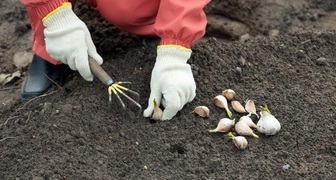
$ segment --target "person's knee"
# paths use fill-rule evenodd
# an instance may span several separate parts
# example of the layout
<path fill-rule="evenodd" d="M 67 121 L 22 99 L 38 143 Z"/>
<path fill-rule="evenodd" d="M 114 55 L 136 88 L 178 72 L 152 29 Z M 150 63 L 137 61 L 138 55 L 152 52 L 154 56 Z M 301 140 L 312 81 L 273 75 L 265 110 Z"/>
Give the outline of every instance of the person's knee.
<path fill-rule="evenodd" d="M 149 3 L 141 0 L 133 1 L 127 0 L 123 1 L 117 0 L 90 0 L 95 9 L 99 11 L 102 16 L 108 21 L 116 26 L 122 27 L 135 26 L 142 26 L 152 24 L 155 22 L 155 18 L 158 10 L 159 5 L 159 1 L 152 1 L 157 3 Z"/>

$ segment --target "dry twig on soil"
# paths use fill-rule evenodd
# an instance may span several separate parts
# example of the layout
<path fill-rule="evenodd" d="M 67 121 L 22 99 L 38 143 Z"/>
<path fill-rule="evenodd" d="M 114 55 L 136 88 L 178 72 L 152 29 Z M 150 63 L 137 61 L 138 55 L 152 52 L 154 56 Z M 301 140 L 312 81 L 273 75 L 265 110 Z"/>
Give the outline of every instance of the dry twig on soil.
<path fill-rule="evenodd" d="M 9 117 L 3 124 L 0 124 L 0 128 L 1 127 L 5 125 L 9 122 L 9 120 L 19 117 L 20 116 L 11 116 L 13 117 Z"/>
<path fill-rule="evenodd" d="M 0 138 L 0 142 L 2 142 L 8 139 L 15 139 L 17 137 L 6 137 L 1 139 Z"/>

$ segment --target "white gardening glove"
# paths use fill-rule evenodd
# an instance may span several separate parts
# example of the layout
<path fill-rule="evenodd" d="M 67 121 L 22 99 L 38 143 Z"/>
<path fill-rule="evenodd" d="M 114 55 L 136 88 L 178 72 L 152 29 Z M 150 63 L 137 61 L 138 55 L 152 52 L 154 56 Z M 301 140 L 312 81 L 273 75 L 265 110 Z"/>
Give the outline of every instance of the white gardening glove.
<path fill-rule="evenodd" d="M 93 76 L 90 70 L 88 59 L 88 55 L 89 56 L 96 60 L 99 64 L 103 63 L 102 57 L 97 53 L 95 46 L 91 38 L 90 32 L 84 22 L 81 21 L 74 13 L 71 7 L 71 3 L 65 3 L 53 11 L 43 18 L 43 25 L 45 26 L 44 33 L 47 53 L 48 52 L 52 58 L 62 61 L 64 64 L 68 64 L 72 70 L 78 70 L 81 75 L 85 80 L 89 81 L 93 81 Z"/>
<path fill-rule="evenodd" d="M 145 117 L 149 117 L 153 114 L 154 105 L 153 100 L 155 99 L 159 105 L 161 102 L 165 108 L 161 120 L 170 120 L 176 115 L 178 111 L 182 109 L 185 104 L 193 100 L 196 95 L 196 86 L 190 66 L 187 62 L 191 55 L 191 50 L 181 46 L 169 45 L 163 45 L 159 46 L 158 45 L 156 62 L 152 72 L 150 85 L 151 89 L 151 93 L 148 102 L 148 106 L 143 114 Z"/>

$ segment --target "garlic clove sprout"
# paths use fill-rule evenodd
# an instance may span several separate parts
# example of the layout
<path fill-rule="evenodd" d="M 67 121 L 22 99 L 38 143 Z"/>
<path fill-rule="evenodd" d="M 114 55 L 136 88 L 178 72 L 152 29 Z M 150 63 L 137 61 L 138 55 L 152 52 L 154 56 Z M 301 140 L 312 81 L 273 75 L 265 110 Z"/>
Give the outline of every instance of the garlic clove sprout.
<path fill-rule="evenodd" d="M 193 110 L 193 114 L 194 113 L 202 117 L 209 117 L 210 113 L 210 111 L 208 107 L 204 106 L 198 106 Z"/>
<path fill-rule="evenodd" d="M 162 116 L 163 116 L 163 112 L 158 105 L 157 101 L 155 99 L 153 100 L 154 106 L 153 113 L 151 118 L 154 120 L 161 120 Z"/>
<path fill-rule="evenodd" d="M 253 128 L 257 128 L 257 126 L 249 116 L 243 116 L 241 117 L 240 117 L 239 121 L 244 121 L 249 127 Z"/>
<path fill-rule="evenodd" d="M 257 117 L 258 119 L 259 117 L 258 113 L 257 115 L 255 104 L 253 100 L 250 99 L 246 101 L 245 106 L 245 110 L 249 113 L 249 117 L 251 114 L 255 114 Z"/>
<path fill-rule="evenodd" d="M 235 121 L 235 119 L 232 120 L 228 118 L 222 118 L 217 125 L 218 126 L 214 129 L 208 131 L 211 133 L 216 132 L 225 132 L 223 133 L 227 132 L 232 131 L 230 130 L 234 127 Z"/>
<path fill-rule="evenodd" d="M 227 114 L 229 117 L 230 119 L 232 116 L 232 112 L 229 110 L 228 105 L 227 99 L 222 95 L 217 95 L 213 100 L 213 102 L 217 107 L 225 109 Z"/>
<path fill-rule="evenodd" d="M 244 107 L 239 101 L 235 100 L 233 100 L 232 102 L 231 100 L 231 105 L 234 110 L 239 113 L 246 113 L 247 112 Z"/>
<path fill-rule="evenodd" d="M 234 136 L 231 131 L 229 134 L 229 136 L 232 140 L 235 145 L 238 149 L 246 149 L 248 145 L 248 141 L 247 140 L 244 136 Z"/>
<path fill-rule="evenodd" d="M 236 95 L 235 91 L 234 91 L 231 89 L 224 89 L 226 90 L 222 91 L 222 95 L 229 101 L 231 101 L 235 99 Z"/>
<path fill-rule="evenodd" d="M 273 116 L 267 106 L 263 107 L 262 105 L 260 108 L 260 114 L 261 116 L 258 122 L 257 123 L 257 130 L 261 133 L 265 134 L 266 135 L 274 135 L 278 133 L 281 129 L 281 125 L 279 121 Z"/>
<path fill-rule="evenodd" d="M 255 134 L 251 128 L 250 128 L 246 122 L 242 121 L 238 121 L 235 126 L 235 131 L 240 135 L 253 136 L 255 138 L 259 138 L 259 136 Z"/>

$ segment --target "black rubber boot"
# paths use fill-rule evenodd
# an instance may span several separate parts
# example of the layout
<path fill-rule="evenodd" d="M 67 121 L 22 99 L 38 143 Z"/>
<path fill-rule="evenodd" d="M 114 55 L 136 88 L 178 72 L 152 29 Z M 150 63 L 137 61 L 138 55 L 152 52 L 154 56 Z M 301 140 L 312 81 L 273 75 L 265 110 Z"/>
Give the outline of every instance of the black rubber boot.
<path fill-rule="evenodd" d="M 72 72 L 68 66 L 63 64 L 61 65 L 54 65 L 34 54 L 33 58 L 32 63 L 30 66 L 22 86 L 21 91 L 21 99 L 23 100 L 27 100 L 37 96 L 39 96 L 43 94 L 51 87 L 52 83 L 51 79 L 56 82 L 63 81 L 60 83 L 64 83 L 65 76 L 66 77 Z"/>
<path fill-rule="evenodd" d="M 159 45 L 160 43 L 160 38 L 158 37 L 140 37 L 140 40 L 142 44 L 146 47 L 155 47 Z"/>

